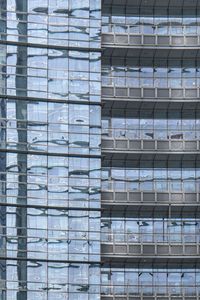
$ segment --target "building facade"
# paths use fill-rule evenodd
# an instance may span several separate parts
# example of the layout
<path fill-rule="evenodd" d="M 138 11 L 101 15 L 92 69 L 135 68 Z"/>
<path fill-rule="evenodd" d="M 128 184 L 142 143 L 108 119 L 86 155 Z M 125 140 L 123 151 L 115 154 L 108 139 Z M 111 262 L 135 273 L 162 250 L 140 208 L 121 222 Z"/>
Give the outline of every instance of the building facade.
<path fill-rule="evenodd" d="M 200 247 L 200 107 L 200 4 L 198 0 L 101 0 L 0 0 L 0 98 L 1 133 L 0 138 L 0 231 L 1 235 L 0 252 L 0 300 L 7 300 L 151 300 L 194 300 L 200 298 L 200 267 L 199 263 Z"/>
<path fill-rule="evenodd" d="M 93 0 L 76 1 L 56 0 L 10 0 L 6 1 L 2 0 L 1 5 L 1 152 L 1 293 L 1 299 L 18 300 L 99 299 L 100 291 L 100 217 L 101 121 L 101 102 L 100 91 L 101 59 L 100 27 L 101 17 L 100 2 Z"/>

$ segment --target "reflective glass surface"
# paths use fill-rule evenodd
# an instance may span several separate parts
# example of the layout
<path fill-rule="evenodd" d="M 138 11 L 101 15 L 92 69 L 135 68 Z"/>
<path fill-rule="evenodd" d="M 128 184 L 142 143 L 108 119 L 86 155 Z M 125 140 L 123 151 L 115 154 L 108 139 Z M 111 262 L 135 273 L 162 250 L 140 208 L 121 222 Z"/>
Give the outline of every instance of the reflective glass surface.
<path fill-rule="evenodd" d="M 144 57 L 141 59 L 135 59 L 129 60 L 127 64 L 124 64 L 124 61 L 119 59 L 117 64 L 104 65 L 102 69 L 102 84 L 105 86 L 111 86 L 133 88 L 190 88 L 195 88 L 199 87 L 200 83 L 200 67 L 199 61 L 186 60 L 182 62 L 178 60 L 173 60 L 155 59 L 154 61 L 148 60 Z"/>
<path fill-rule="evenodd" d="M 183 147 L 171 148 L 167 145 L 185 145 L 189 143 L 198 143 L 200 118 L 199 109 L 194 109 L 190 103 L 196 96 L 200 85 L 199 76 L 199 55 L 191 52 L 186 46 L 195 48 L 199 42 L 198 37 L 200 28 L 198 7 L 192 10 L 189 3 L 175 7 L 176 1 L 168 3 L 162 2 L 162 8 L 157 0 L 150 4 L 140 1 L 137 6 L 130 6 L 124 1 L 115 6 L 111 1 L 103 7 L 102 18 L 103 45 L 108 48 L 102 60 L 102 78 L 104 106 L 102 116 L 102 147 L 106 157 L 103 161 L 102 176 L 103 206 L 109 205 L 109 211 L 104 212 L 101 221 L 102 258 L 114 259 L 101 269 L 101 293 L 106 297 L 136 298 L 161 299 L 173 297 L 183 299 L 193 295 L 196 300 L 199 292 L 199 270 L 195 265 L 187 266 L 187 257 L 198 255 L 199 235 L 199 214 L 189 212 L 193 202 L 195 208 L 200 190 L 200 168 L 197 148 L 195 148 L 196 154 L 183 157 L 181 152 L 192 149 Z M 155 261 L 159 265 L 160 261 L 168 261 L 168 265 L 153 266 Z M 174 97 L 183 104 L 170 103 Z M 176 216 L 171 216 L 171 207 L 176 211 Z M 182 259 L 180 265 L 175 258 L 179 255 Z M 176 49 L 181 46 L 187 50 L 182 52 Z M 163 153 L 170 148 L 171 152 L 169 156 Z M 137 263 L 132 268 L 131 263 L 134 258 Z M 169 46 L 173 46 L 168 50 L 159 50 Z M 188 102 L 184 110 L 184 102 Z M 150 100 L 145 102 L 142 98 Z M 167 213 L 163 212 L 166 207 Z M 186 214 L 182 215 L 184 209 Z"/>
<path fill-rule="evenodd" d="M 100 102 L 100 53 L 96 52 L 90 52 L 60 49 L 32 47 L 19 46 L 13 45 L 0 45 L 2 54 L 1 55 L 0 67 L 2 79 L 3 79 L 0 88 L 0 93 L 4 95 L 19 96 L 38 98 L 42 98 L 63 101 L 69 100 L 73 101 L 85 101 Z"/>
<path fill-rule="evenodd" d="M 154 217 L 154 219 L 148 218 L 130 218 L 114 217 L 112 218 L 102 218 L 102 236 L 101 238 L 103 243 L 126 243 L 130 244 L 161 243 L 188 244 L 198 244 L 200 241 L 199 233 L 200 227 L 200 219 L 184 219 L 176 218 L 172 219 L 164 218 L 163 219 Z"/>
<path fill-rule="evenodd" d="M 125 267 L 112 267 L 104 266 L 101 271 L 102 285 L 101 291 L 103 295 L 125 295 L 134 296 L 143 294 L 145 296 L 155 295 L 162 296 L 174 295 L 175 296 L 181 295 L 192 296 L 198 296 L 199 290 L 200 270 L 197 268 L 191 269 L 193 268 L 188 267 L 180 269 L 171 269 L 167 267 L 154 267 L 149 268 L 141 267 L 142 268 L 132 267 L 127 268 Z"/>
<path fill-rule="evenodd" d="M 1 131 L 6 131 L 5 144 L 5 148 L 15 150 L 13 149 L 43 153 L 68 154 L 89 154 L 98 155 L 100 152 L 100 130 L 101 126 L 100 121 L 100 107 L 96 105 L 74 104 L 69 104 L 58 102 L 33 101 L 21 100 L 20 98 L 16 100 L 7 99 L 5 103 L 5 108 L 7 111 L 6 117 L 2 118 L 1 127 Z M 23 143 L 19 136 L 24 134 L 27 136 Z M 18 112 L 19 108 L 24 109 L 24 113 L 20 114 Z"/>
<path fill-rule="evenodd" d="M 103 136 L 107 137 L 118 138 L 126 138 L 132 140 L 138 139 L 161 140 L 199 140 L 200 136 L 200 110 L 152 110 L 148 110 L 139 110 L 131 111 L 127 110 L 123 113 L 119 110 L 113 110 L 102 117 L 102 132 Z"/>
<path fill-rule="evenodd" d="M 200 187 L 200 166 L 198 157 L 200 134 L 200 113 L 198 105 L 190 107 L 190 100 L 198 99 L 200 82 L 200 62 L 198 50 L 200 31 L 200 15 L 197 5 L 194 10 L 190 6 L 162 6 L 145 4 L 134 6 L 118 2 L 117 6 L 107 0 L 0 0 L 0 242 L 0 300 L 80 300 L 121 299 L 156 295 L 156 299 L 188 297 L 198 298 L 200 294 L 200 270 L 197 264 L 189 264 L 187 260 L 195 258 L 198 262 L 200 237 L 200 219 L 198 210 L 192 215 L 199 201 Z M 116 140 L 145 144 L 153 142 L 181 143 L 185 145 L 197 144 L 196 153 L 183 155 L 182 149 L 174 155 L 172 150 L 169 156 L 159 156 L 152 150 L 155 161 L 148 157 L 148 151 L 137 160 L 134 151 L 130 160 L 124 151 L 101 149 L 101 137 L 115 144 Z M 118 97 L 116 102 L 104 98 L 101 104 L 101 86 L 129 95 L 133 105 Z M 131 89 L 157 95 L 155 100 L 152 96 L 149 102 L 141 104 L 138 98 L 131 99 Z M 187 99 L 189 109 L 177 105 L 167 105 L 174 89 L 177 93 L 179 104 Z M 175 197 L 160 204 L 151 205 L 152 194 L 158 203 L 158 193 Z M 126 45 L 124 49 L 104 49 L 104 37 L 110 43 Z M 158 89 L 169 94 L 168 100 L 159 103 Z M 146 195 L 148 199 L 137 205 L 135 194 Z M 158 41 L 164 41 L 163 45 L 173 46 L 159 51 L 155 46 Z M 141 49 L 146 37 L 152 47 Z M 130 207 L 129 194 L 134 195 L 135 206 Z M 138 49 L 129 52 L 126 48 L 137 44 Z M 159 252 L 159 246 L 170 249 L 164 253 Z M 151 256 L 143 249 L 156 249 Z M 110 199 L 104 197 L 101 205 L 101 192 L 105 195 L 110 195 Z M 116 199 L 124 202 L 119 209 Z M 108 33 L 102 37 L 103 48 L 101 44 L 101 33 Z M 133 43 L 138 36 L 141 42 Z M 176 256 L 181 259 L 181 263 L 176 262 Z M 147 260 L 140 256 L 144 254 L 148 256 Z M 134 266 L 132 259 L 138 262 Z"/>
<path fill-rule="evenodd" d="M 6 35 L 8 41 L 21 42 L 26 42 L 36 44 L 62 46 L 93 48 L 100 48 L 100 31 L 101 9 L 101 1 L 97 0 L 46 0 L 42 1 L 34 0 L 8 0 L 2 9 L 2 13 L 0 21 L 4 25 L 1 29 L 0 33 L 3 39 Z"/>
<path fill-rule="evenodd" d="M 167 7 L 162 3 L 163 7 L 156 5 L 148 6 L 148 2 L 144 5 L 132 6 L 124 6 L 120 5 L 111 7 L 105 6 L 103 10 L 102 23 L 102 27 L 103 33 L 113 32 L 118 33 L 123 33 L 151 35 L 170 35 L 179 36 L 188 35 L 192 36 L 200 34 L 200 22 L 199 14 L 198 10 L 190 9 L 189 5 L 184 8 L 180 6 L 178 7 Z"/>
<path fill-rule="evenodd" d="M 142 161 L 139 163 L 135 163 L 135 167 L 130 168 L 110 167 L 104 167 L 102 170 L 102 189 L 109 191 L 137 191 L 144 192 L 142 191 L 161 192 L 167 192 L 198 193 L 200 190 L 200 166 L 194 162 L 188 161 L 183 162 L 179 162 L 171 161 L 167 163 L 162 161 L 155 163 L 147 161 Z"/>
<path fill-rule="evenodd" d="M 101 108 L 100 104 L 101 68 L 100 35 L 101 1 L 97 0 L 9 0 L 0 2 L 0 231 L 1 273 L 0 300 L 100 300 L 100 229 L 101 145 Z"/>

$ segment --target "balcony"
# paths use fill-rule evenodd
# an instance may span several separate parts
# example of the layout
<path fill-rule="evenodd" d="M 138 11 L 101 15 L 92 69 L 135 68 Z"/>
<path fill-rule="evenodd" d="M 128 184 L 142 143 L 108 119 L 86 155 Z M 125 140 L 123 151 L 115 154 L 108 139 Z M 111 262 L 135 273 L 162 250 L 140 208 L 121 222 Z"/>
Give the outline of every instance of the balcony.
<path fill-rule="evenodd" d="M 198 140 L 187 140 L 170 138 L 168 139 L 139 139 L 130 139 L 126 137 L 119 137 L 121 138 L 115 137 L 117 138 L 113 137 L 102 136 L 102 149 L 105 150 L 116 151 L 141 152 L 139 151 L 146 152 L 169 152 L 173 153 L 184 152 L 199 152 L 200 148 L 200 141 Z"/>
<path fill-rule="evenodd" d="M 111 283 L 109 284 L 103 284 L 101 287 L 101 299 L 104 300 L 144 300 L 195 300 L 199 299 L 200 293 L 198 284 L 189 285 L 191 284 L 183 285 L 185 284 L 177 285 L 176 283 L 172 283 L 167 285 L 161 284 L 163 285 L 155 284 L 154 285 L 148 284 L 122 284 Z"/>
<path fill-rule="evenodd" d="M 105 47 L 136 48 L 141 47 L 153 48 L 151 47 L 162 48 L 169 48 L 173 47 L 178 48 L 184 48 L 193 49 L 200 46 L 200 35 L 190 35 L 185 34 L 181 35 L 161 34 L 144 34 L 140 33 L 140 34 L 131 33 L 131 29 L 134 26 L 127 25 L 123 26 L 126 33 L 117 32 L 114 28 L 118 25 L 112 24 L 111 27 L 111 32 L 107 32 L 102 34 L 102 46 Z"/>
<path fill-rule="evenodd" d="M 154 100 L 155 101 L 170 100 L 168 99 L 179 101 L 188 101 L 189 98 L 191 102 L 192 101 L 199 101 L 200 95 L 200 89 L 198 88 L 165 88 L 149 87 L 151 88 L 145 87 L 134 87 L 119 87 L 112 85 L 110 86 L 102 86 L 102 96 L 103 100 L 111 98 L 112 99 L 113 98 L 117 100 L 119 99 L 123 99 L 125 101 L 132 100 L 137 101 L 141 101 L 141 99 L 149 100 L 150 101 Z"/>
<path fill-rule="evenodd" d="M 173 286 L 168 288 L 168 292 L 164 293 L 160 292 L 154 294 L 153 292 L 147 293 L 147 296 L 146 293 L 139 292 L 138 294 L 130 292 L 134 289 L 134 285 L 128 288 L 124 287 L 122 288 L 127 290 L 127 293 L 114 293 L 113 290 L 115 290 L 113 286 L 111 286 L 107 288 L 111 291 L 105 295 L 105 293 L 101 294 L 101 300 L 197 300 L 199 299 L 198 286 L 196 288 L 196 292 L 190 293 L 193 295 L 189 295 L 186 293 L 179 292 L 173 292 L 176 291 L 177 287 L 173 287 Z M 195 289 L 194 285 L 190 288 L 194 289 Z M 184 287 L 180 287 L 184 292 Z M 149 285 L 149 289 L 151 290 L 152 286 L 150 287 Z"/>
<path fill-rule="evenodd" d="M 126 258 L 124 259 L 132 258 L 140 256 L 150 258 L 165 258 L 172 257 L 176 259 L 176 257 L 191 258 L 200 255 L 199 234 L 177 234 L 169 233 L 171 234 L 164 233 L 160 234 L 152 233 L 154 234 L 140 233 L 135 233 L 133 232 L 129 233 L 119 232 L 115 233 L 113 232 L 109 233 L 105 232 L 107 233 L 102 233 L 101 242 L 101 249 L 102 257 L 109 257 Z"/>
<path fill-rule="evenodd" d="M 154 207 L 158 205 L 161 206 L 167 206 L 170 204 L 174 206 L 178 205 L 179 207 L 184 205 L 191 206 L 196 210 L 196 206 L 200 204 L 200 191 L 198 187 L 198 182 L 193 182 L 193 189 L 189 191 L 185 190 L 183 186 L 183 181 L 179 184 L 182 185 L 181 190 L 172 190 L 171 186 L 173 181 L 162 180 L 158 181 L 155 180 L 152 184 L 152 189 L 145 190 L 143 186 L 145 182 L 141 182 L 137 188 L 133 189 L 130 188 L 128 183 L 124 181 L 124 188 L 120 190 L 120 182 L 114 181 L 102 182 L 102 188 L 101 199 L 102 205 L 109 206 L 129 206 L 146 205 Z M 166 186 L 165 188 L 159 188 L 159 185 L 162 186 L 162 184 Z M 177 183 L 174 179 L 173 184 Z M 189 180 L 188 183 L 192 183 Z"/>

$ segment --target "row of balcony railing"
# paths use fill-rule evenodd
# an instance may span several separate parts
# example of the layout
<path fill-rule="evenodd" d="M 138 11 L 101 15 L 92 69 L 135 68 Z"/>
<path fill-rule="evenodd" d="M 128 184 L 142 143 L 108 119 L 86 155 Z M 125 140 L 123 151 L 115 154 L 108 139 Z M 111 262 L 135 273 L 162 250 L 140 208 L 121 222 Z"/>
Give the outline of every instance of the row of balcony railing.
<path fill-rule="evenodd" d="M 137 99 L 139 100 L 144 98 L 145 99 L 156 99 L 160 100 L 165 99 L 169 99 L 186 100 L 190 99 L 190 101 L 195 100 L 200 98 L 200 89 L 198 88 L 169 88 L 139 87 L 121 87 L 110 85 L 112 86 L 103 86 L 102 89 L 102 97 L 105 98 L 117 98 L 126 100 L 133 99 Z"/>
<path fill-rule="evenodd" d="M 149 287 L 149 292 L 142 291 L 142 289 L 137 289 L 139 293 L 132 292 L 131 293 L 132 289 L 127 289 L 131 292 L 125 293 L 116 290 L 114 293 L 114 287 L 113 289 L 109 289 L 105 291 L 103 289 L 103 294 L 101 294 L 101 300 L 199 300 L 199 296 L 194 287 L 193 291 L 189 292 L 182 293 L 182 290 L 184 290 L 184 288 L 180 290 L 179 288 L 174 287 L 168 287 L 166 290 L 164 287 L 159 289 L 159 287 L 157 292 L 153 292 L 156 290 Z M 188 290 L 190 289 L 188 286 Z"/>
<path fill-rule="evenodd" d="M 131 151 L 129 152 L 142 151 L 146 152 L 150 151 L 167 152 L 177 153 L 175 152 L 199 152 L 200 148 L 200 141 L 198 140 L 169 140 L 155 139 L 151 140 L 143 139 L 139 140 L 139 139 L 117 138 L 111 138 L 103 137 L 102 140 L 102 149 L 108 150 L 111 149 L 117 151 Z"/>
<path fill-rule="evenodd" d="M 107 295 L 111 297 L 105 299 L 112 299 L 116 296 L 121 296 L 128 297 L 140 295 L 141 296 L 140 300 L 144 296 L 154 296 L 156 300 L 156 296 L 160 296 L 169 297 L 174 295 L 175 296 L 183 296 L 181 297 L 188 296 L 200 296 L 200 289 L 199 285 L 194 282 L 193 284 L 177 284 L 176 282 L 172 282 L 167 284 L 155 284 L 151 284 L 147 282 L 141 283 L 132 283 L 122 284 L 113 282 L 109 284 L 104 284 L 104 282 L 101 286 L 101 292 L 102 296 Z M 130 299 L 128 298 L 122 298 L 125 299 Z M 136 299 L 134 298 L 129 298 L 132 299 Z M 184 299 L 186 298 L 182 298 L 180 299 Z M 115 298 L 118 299 L 120 298 Z M 169 299 L 171 298 L 166 298 Z"/>
<path fill-rule="evenodd" d="M 191 243 L 169 243 L 158 242 L 156 243 L 145 243 L 137 242 L 129 243 L 115 242 L 117 243 L 109 242 L 105 242 L 101 244 L 101 251 L 102 257 L 121 257 L 127 259 L 133 257 L 144 256 L 164 257 L 168 256 L 176 258 L 177 256 L 186 257 L 186 256 L 195 257 L 200 255 L 200 249 L 199 244 Z"/>
<path fill-rule="evenodd" d="M 110 33 L 103 33 L 102 38 L 102 44 L 114 47 L 120 46 L 129 47 L 145 46 L 158 47 L 183 47 L 187 48 L 198 47 L 200 44 L 200 36 L 196 34 L 190 34 L 180 35 L 172 34 L 174 35 L 166 34 L 138 34 L 132 33 L 130 29 L 127 29 L 127 33 L 114 32 L 114 31 Z"/>
<path fill-rule="evenodd" d="M 174 192 L 165 190 L 165 188 L 162 188 L 162 191 L 158 190 L 145 191 L 137 189 L 134 191 L 127 190 L 121 191 L 110 191 L 103 187 L 101 195 L 101 201 L 103 205 L 113 205 L 117 204 L 124 205 L 137 205 L 141 204 L 146 205 L 144 204 L 151 205 L 163 205 L 161 204 L 169 205 L 167 204 L 178 205 L 199 205 L 200 201 L 200 192 L 184 192 L 186 191 Z M 196 210 L 196 207 L 193 208 Z"/>

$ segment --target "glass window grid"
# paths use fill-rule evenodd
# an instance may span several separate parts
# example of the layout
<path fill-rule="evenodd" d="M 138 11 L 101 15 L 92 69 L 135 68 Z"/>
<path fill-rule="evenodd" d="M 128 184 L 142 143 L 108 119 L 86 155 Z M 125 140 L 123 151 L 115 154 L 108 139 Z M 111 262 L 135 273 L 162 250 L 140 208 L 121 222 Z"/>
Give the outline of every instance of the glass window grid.
<path fill-rule="evenodd" d="M 7 209 L 6 217 L 7 221 L 6 232 L 0 235 L 5 246 L 4 251 L 5 249 L 4 255 L 8 257 L 17 258 L 18 253 L 26 259 L 40 259 L 62 261 L 90 261 L 98 262 L 100 253 L 99 255 L 100 226 L 98 225 L 100 221 L 100 212 L 84 211 L 66 211 L 62 209 L 26 208 L 27 216 L 27 227 L 16 227 L 18 209 L 15 207 L 11 207 Z M 21 245 L 26 244 L 25 248 Z"/>
<path fill-rule="evenodd" d="M 2 179 L 2 183 L 5 187 L 6 193 L 6 198 L 8 203 L 16 204 L 19 203 L 29 205 L 43 205 L 63 207 L 67 206 L 85 208 L 99 208 L 100 202 L 100 159 L 96 158 L 66 157 L 52 156 L 38 155 L 30 154 L 26 155 L 27 167 L 24 171 L 19 172 L 17 169 L 17 163 L 23 163 L 23 161 L 17 160 L 17 154 L 11 153 L 7 153 L 7 172 L 1 172 Z M 5 200 L 4 190 L 2 188 L 0 201 L 4 202 Z M 19 196 L 19 195 L 22 190 L 27 194 Z M 3 176 L 6 178 L 4 182 Z"/>
<path fill-rule="evenodd" d="M 95 52 L 72 51 L 51 49 L 35 48 L 20 46 L 4 46 L 3 51 L 7 50 L 8 55 L 7 60 L 3 59 L 1 67 L 1 74 L 5 80 L 2 83 L 0 90 L 2 94 L 13 95 L 17 95 L 24 92 L 24 96 L 41 98 L 60 99 L 64 101 L 69 100 L 89 101 L 100 102 L 100 54 Z M 24 51 L 24 55 L 27 55 L 27 60 L 26 65 L 21 64 L 17 66 L 17 54 L 20 51 Z M 16 85 L 16 77 L 21 84 Z"/>
<path fill-rule="evenodd" d="M 0 130 L 6 130 L 5 145 L 6 149 L 17 149 L 39 152 L 59 153 L 94 154 L 98 155 L 100 152 L 100 143 L 101 139 L 100 134 L 100 107 L 95 105 L 75 104 L 71 104 L 40 102 L 16 100 L 6 100 L 5 106 L 7 110 L 7 118 L 2 118 Z M 23 103 L 26 108 L 27 112 L 25 116 L 21 116 L 21 120 L 17 114 L 17 106 L 22 104 Z M 21 142 L 18 138 L 18 134 L 25 132 L 27 141 Z"/>
<path fill-rule="evenodd" d="M 100 0 L 84 0 L 72 1 L 62 0 L 40 1 L 38 0 L 3 1 L 1 7 L 2 41 L 7 35 L 7 41 L 17 43 L 12 46 L 1 45 L 1 81 L 0 94 L 16 96 L 17 101 L 2 101 L 1 112 L 2 121 L 1 136 L 1 147 L 6 150 L 1 157 L 1 201 L 8 206 L 1 206 L 2 222 L 2 239 L 1 252 L 5 257 L 3 263 L 5 267 L 1 273 L 3 281 L 0 296 L 11 300 L 20 299 L 56 300 L 60 299 L 87 300 L 99 300 L 100 292 L 100 231 L 100 156 L 83 149 L 90 147 L 101 151 L 94 136 L 98 137 L 100 145 L 100 107 L 73 105 L 66 106 L 67 100 L 100 102 L 100 52 L 96 51 L 100 48 Z M 61 144 L 52 155 L 52 145 L 48 143 L 45 154 L 39 156 L 40 149 L 27 153 L 18 146 L 23 144 L 27 147 L 31 141 L 37 139 L 42 146 L 49 139 L 54 147 L 59 138 L 58 131 L 62 134 L 61 140 L 65 144 L 69 136 L 69 142 L 78 150 L 68 157 L 66 147 L 58 154 Z M 85 231 L 82 237 L 80 230 L 74 234 L 76 229 L 70 220 L 73 216 L 65 212 L 69 206 L 76 208 L 75 216 L 77 228 Z M 86 47 L 85 51 L 69 51 L 61 49 L 68 47 Z M 10 140 L 14 144 L 17 140 L 16 153 L 12 153 L 12 144 L 10 150 L 6 143 Z M 48 46 L 57 45 L 57 49 L 39 49 L 41 44 Z M 35 48 L 22 46 L 21 42 L 28 43 L 35 43 Z M 56 210 L 47 212 L 48 206 L 61 207 L 60 211 Z M 51 103 L 41 105 L 40 98 L 50 99 Z M 33 97 L 32 107 L 27 99 L 25 103 L 21 98 Z M 61 107 L 56 106 L 57 99 L 66 103 Z M 82 219 L 87 217 L 87 227 L 83 228 Z M 66 16 L 68 12 L 72 14 L 68 22 Z M 34 103 L 40 106 L 40 110 L 34 109 Z M 67 267 L 70 269 L 70 274 L 62 269 Z M 61 227 L 56 233 L 53 226 Z M 87 47 L 95 48 L 96 52 L 90 51 Z M 28 264 L 35 264 L 31 271 Z M 63 20 L 69 24 L 63 28 Z M 43 236 L 37 228 L 43 228 Z M 14 226 L 15 233 L 8 231 Z M 39 25 L 42 19 L 46 24 Z M 12 110 L 18 101 L 19 106 Z M 54 263 L 48 260 L 58 260 Z M 63 32 L 59 32 L 62 25 Z M 67 263 L 71 259 L 73 264 Z M 7 26 L 4 21 L 6 16 Z"/>
<path fill-rule="evenodd" d="M 131 12 L 131 8 L 129 7 L 126 12 L 121 8 L 111 10 L 106 12 L 104 10 L 102 17 L 102 25 L 103 33 L 113 32 L 118 33 L 142 34 L 159 35 L 195 35 L 199 34 L 200 30 L 199 23 L 199 17 L 198 13 L 194 11 L 191 15 L 185 15 L 182 10 L 182 16 L 181 14 L 177 16 L 172 14 L 167 9 L 165 15 L 160 14 L 157 10 L 152 11 L 151 15 L 151 8 L 146 7 L 148 13 L 143 15 L 136 7 L 135 12 Z M 163 13 L 163 6 L 161 10 Z"/>
<path fill-rule="evenodd" d="M 158 217 L 150 218 L 139 218 L 112 217 L 110 218 L 102 218 L 102 224 L 101 239 L 102 243 L 108 242 L 115 244 L 121 243 L 136 244 L 154 243 L 179 244 L 194 244 L 198 245 L 200 240 L 199 237 L 200 222 L 199 219 L 191 218 L 186 219 L 184 218 L 156 218 Z"/>
<path fill-rule="evenodd" d="M 199 67 L 175 67 L 153 66 L 155 67 L 147 66 L 149 67 L 141 66 L 124 66 L 104 65 L 102 71 L 102 84 L 105 86 L 110 86 L 136 88 L 143 88 L 147 87 L 156 88 L 195 88 L 199 87 L 200 83 L 200 76 Z"/>
<path fill-rule="evenodd" d="M 58 300 L 63 299 L 85 299 L 91 300 L 93 299 L 97 300 L 99 292 L 99 280 L 100 276 L 99 271 L 99 265 L 91 263 L 74 263 L 72 264 L 64 262 L 46 262 L 37 260 L 33 261 L 27 260 L 27 282 L 18 280 L 17 275 L 17 270 L 20 266 L 20 260 L 4 260 L 2 259 L 0 263 L 2 267 L 6 267 L 7 271 L 7 278 L 1 278 L 2 282 L 2 289 L 8 288 L 8 294 L 12 299 L 17 296 L 19 284 L 23 285 L 23 290 L 28 292 L 28 296 L 32 299 L 36 296 L 40 300 L 54 299 Z"/>
<path fill-rule="evenodd" d="M 102 288 L 101 290 L 103 294 L 109 295 L 113 294 L 118 295 L 147 295 L 155 294 L 166 295 L 171 294 L 179 296 L 182 295 L 198 295 L 200 291 L 199 286 L 200 271 L 197 267 L 193 269 L 187 268 L 168 269 L 167 267 L 163 268 L 162 267 L 158 268 L 132 267 L 128 268 L 124 267 L 119 268 L 115 267 L 107 266 L 102 268 L 101 272 Z"/>
<path fill-rule="evenodd" d="M 200 174 L 200 170 L 198 166 L 182 166 L 173 167 L 167 164 L 160 167 L 156 166 L 147 168 L 141 167 L 129 168 L 125 169 L 113 167 L 111 168 L 102 168 L 102 190 L 119 191 L 141 191 L 164 192 L 181 192 L 198 193 L 200 188 L 200 180 L 199 182 Z"/>
<path fill-rule="evenodd" d="M 79 1 L 75 3 L 72 1 L 65 1 L 60 2 L 56 1 L 45 1 L 42 8 L 39 3 L 29 1 L 22 4 L 19 11 L 14 3 L 10 0 L 6 4 L 6 5 L 2 10 L 2 22 L 6 22 L 2 34 L 2 39 L 4 34 L 6 34 L 8 40 L 13 41 L 22 41 L 32 43 L 66 46 L 89 47 L 100 48 L 100 29 L 99 31 L 101 16 L 100 5 L 99 1 Z M 21 26 L 18 32 L 18 25 L 19 21 Z"/>
<path fill-rule="evenodd" d="M 118 118 L 115 111 L 113 111 L 111 116 L 102 118 L 102 135 L 115 138 L 142 139 L 151 139 L 166 140 L 170 139 L 193 140 L 197 140 L 200 138 L 199 129 L 200 121 L 199 116 L 199 112 L 191 110 L 187 112 L 175 111 L 172 112 L 168 111 L 159 111 L 151 112 L 142 110 L 142 112 L 133 113 L 132 118 L 129 113 L 124 112 L 124 116 Z"/>

